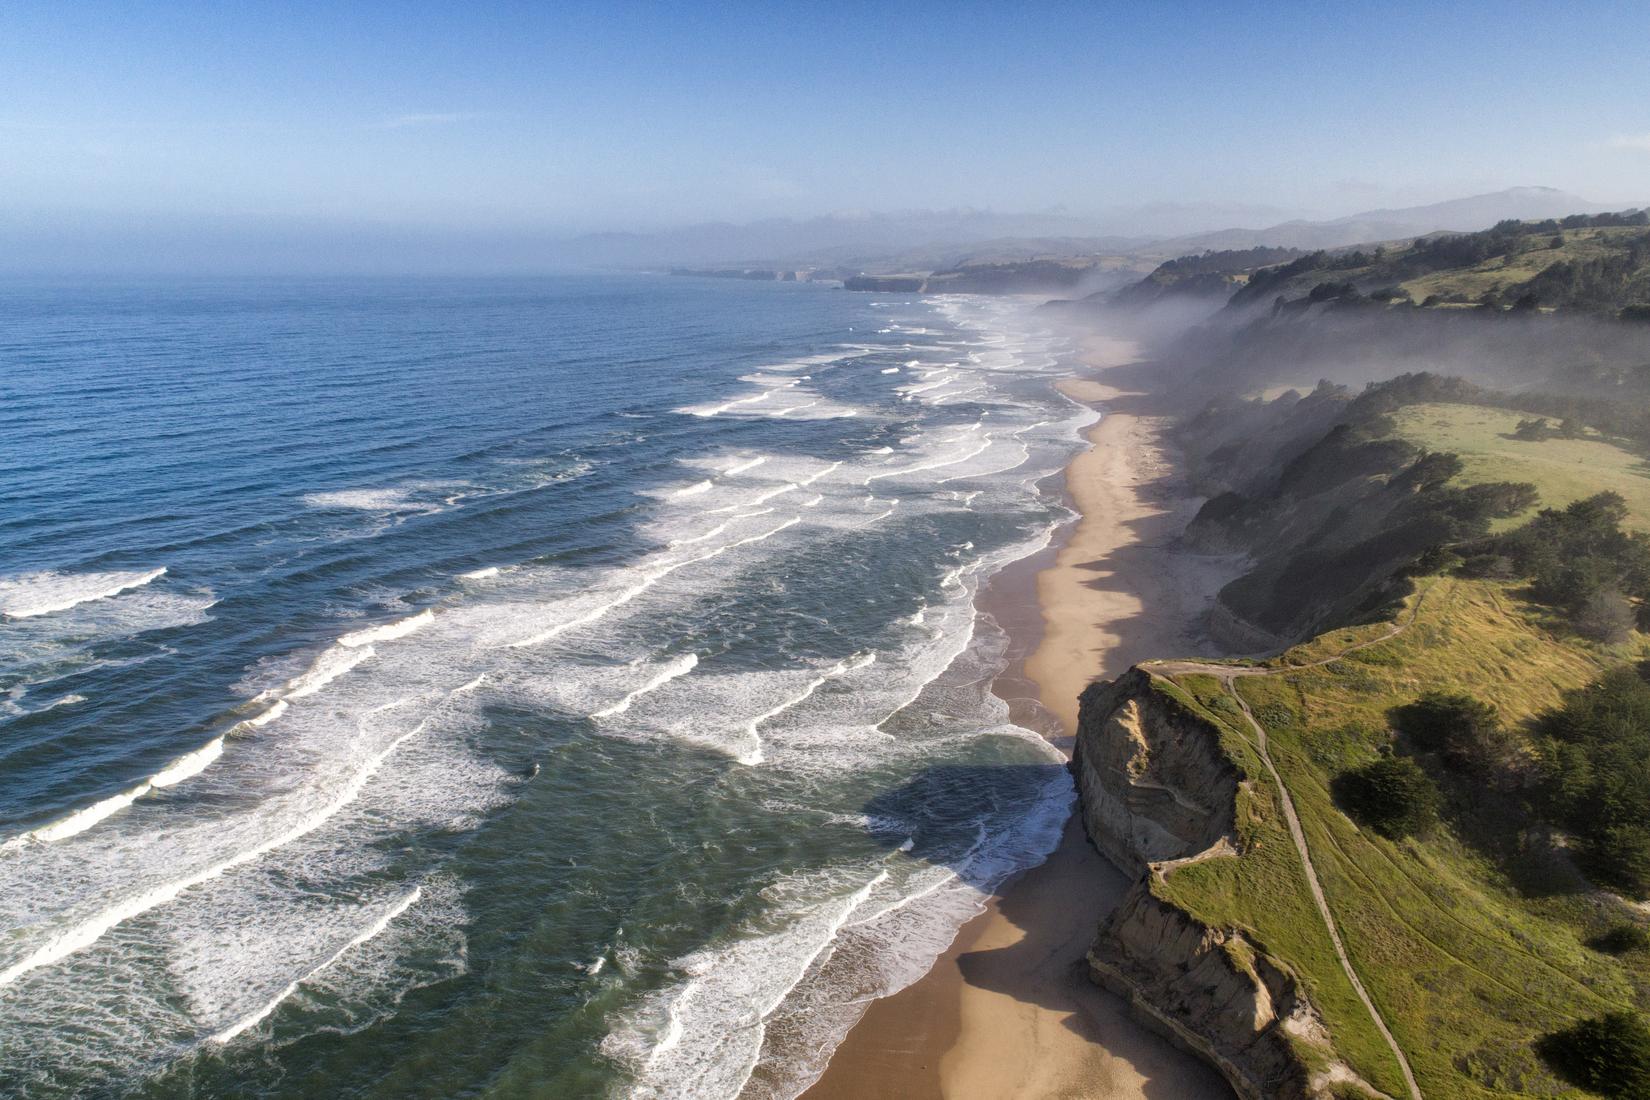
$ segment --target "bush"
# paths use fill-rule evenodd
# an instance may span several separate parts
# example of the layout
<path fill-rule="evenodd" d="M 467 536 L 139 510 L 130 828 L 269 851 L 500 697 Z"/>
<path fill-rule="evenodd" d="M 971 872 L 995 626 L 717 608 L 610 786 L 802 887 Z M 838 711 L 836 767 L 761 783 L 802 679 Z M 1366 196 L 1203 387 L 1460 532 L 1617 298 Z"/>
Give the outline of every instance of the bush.
<path fill-rule="evenodd" d="M 1628 640 L 1637 624 L 1637 615 L 1632 605 L 1620 592 L 1605 586 L 1594 591 L 1583 600 L 1573 619 L 1573 627 L 1582 636 L 1609 644 L 1619 644 Z"/>
<path fill-rule="evenodd" d="M 1650 1096 L 1650 1030 L 1636 1014 L 1629 1012 L 1612 1012 L 1577 1024 L 1572 1027 L 1543 1037 L 1537 1044 L 1537 1052 L 1564 1077 L 1576 1084 L 1609 1097 L 1641 1099 Z"/>
<path fill-rule="evenodd" d="M 1587 946 L 1602 953 L 1617 955 L 1650 947 L 1650 933 L 1641 925 L 1634 923 L 1619 923 L 1587 941 Z"/>
<path fill-rule="evenodd" d="M 1583 689 L 1566 693 L 1563 706 L 1542 718 L 1539 751 L 1542 777 L 1541 798 L 1544 815 L 1580 836 L 1585 865 L 1599 880 L 1636 895 L 1650 892 L 1650 783 L 1650 685 L 1630 666 L 1610 671 Z"/>
<path fill-rule="evenodd" d="M 1516 752 L 1516 739 L 1503 725 L 1494 706 L 1465 694 L 1429 692 L 1413 703 L 1395 709 L 1392 716 L 1396 727 L 1420 750 L 1439 753 L 1450 768 L 1483 776 L 1496 774 L 1506 767 Z"/>
<path fill-rule="evenodd" d="M 1596 879 L 1640 900 L 1650 897 L 1650 829 L 1638 824 L 1624 824 L 1606 828 L 1588 838 L 1583 852 L 1586 867 Z"/>
<path fill-rule="evenodd" d="M 1424 833 L 1436 823 L 1439 802 L 1437 790 L 1421 768 L 1408 758 L 1384 757 L 1362 768 L 1344 773 L 1336 779 L 1334 795 L 1353 818 L 1392 839 Z"/>

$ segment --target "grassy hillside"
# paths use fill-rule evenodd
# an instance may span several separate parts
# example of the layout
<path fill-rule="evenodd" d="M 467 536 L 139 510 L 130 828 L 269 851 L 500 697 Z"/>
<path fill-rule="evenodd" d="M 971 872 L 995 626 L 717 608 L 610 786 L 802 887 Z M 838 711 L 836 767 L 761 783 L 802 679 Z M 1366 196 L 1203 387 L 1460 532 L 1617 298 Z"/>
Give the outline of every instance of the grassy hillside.
<path fill-rule="evenodd" d="M 1392 1096 L 1404 1095 L 1399 1069 L 1336 961 L 1331 940 L 1315 909 L 1301 864 L 1291 844 L 1280 803 L 1242 723 L 1239 709 L 1215 677 L 1196 674 L 1165 678 L 1159 685 L 1221 730 L 1223 747 L 1249 779 L 1239 789 L 1237 823 L 1243 854 L 1184 865 L 1153 884 L 1156 894 L 1212 927 L 1238 927 L 1267 954 L 1286 963 L 1301 980 L 1329 1030 L 1336 1050 L 1361 1076 Z M 1319 1057 L 1310 1045 L 1302 1043 L 1297 1048 L 1304 1059 Z"/>
<path fill-rule="evenodd" d="M 1481 305 L 1525 309 L 1559 309 L 1627 315 L 1650 302 L 1650 216 L 1638 210 L 1615 215 L 1579 216 L 1558 222 L 1504 222 L 1478 233 L 1431 236 L 1372 248 L 1320 252 L 1254 272 L 1231 301 L 1238 306 L 1278 301 L 1305 303 L 1370 301 L 1447 308 Z"/>
<path fill-rule="evenodd" d="M 1585 263 L 1616 257 L 1630 241 L 1643 238 L 1645 230 L 1626 227 L 1563 229 L 1549 236 L 1531 234 L 1518 246 L 1478 263 L 1446 268 L 1409 278 L 1397 284 L 1417 304 L 1436 298 L 1438 305 L 1480 303 L 1487 295 L 1501 297 L 1524 287 L 1553 265 L 1564 262 Z"/>
<path fill-rule="evenodd" d="M 1271 674 L 1239 676 L 1233 684 L 1270 736 L 1270 753 L 1301 817 L 1314 863 L 1355 968 L 1399 1041 L 1429 1098 L 1579 1095 L 1552 1076 L 1530 1048 L 1535 1037 L 1581 1017 L 1650 1003 L 1643 950 L 1615 958 L 1583 946 L 1627 907 L 1581 885 L 1564 862 L 1527 837 L 1478 837 L 1482 824 L 1457 797 L 1445 805 L 1445 823 L 1424 839 L 1391 840 L 1360 827 L 1337 808 L 1330 787 L 1337 774 L 1373 761 L 1390 743 L 1389 712 L 1431 689 L 1466 691 L 1494 701 L 1509 724 L 1522 725 L 1609 666 L 1641 654 L 1643 637 L 1611 650 L 1551 634 L 1540 625 L 1543 616 L 1506 584 L 1432 577 L 1404 610 L 1414 620 L 1399 634 L 1324 665 L 1305 667 L 1390 629 L 1382 624 L 1333 631 L 1266 664 Z M 1396 1066 L 1333 958 L 1323 925 L 1305 891 L 1303 871 L 1279 818 L 1279 804 L 1234 701 L 1212 675 L 1181 675 L 1171 688 L 1198 702 L 1251 778 L 1239 821 L 1244 853 L 1180 867 L 1159 886 L 1167 898 L 1210 923 L 1240 926 L 1303 975 L 1349 1063 L 1383 1090 L 1401 1095 Z"/>
<path fill-rule="evenodd" d="M 1530 416 L 1513 410 L 1462 404 L 1429 403 L 1405 407 L 1390 415 L 1398 437 L 1430 450 L 1458 454 L 1464 466 L 1455 483 L 1462 485 L 1501 481 L 1526 482 L 1536 486 L 1542 507 L 1560 507 L 1607 489 L 1618 493 L 1629 503 L 1631 528 L 1650 532 L 1650 468 L 1644 458 L 1596 436 L 1574 439 L 1521 440 L 1512 437 L 1516 426 Z M 1528 514 L 1496 521 L 1496 530 L 1509 528 L 1527 518 Z"/>

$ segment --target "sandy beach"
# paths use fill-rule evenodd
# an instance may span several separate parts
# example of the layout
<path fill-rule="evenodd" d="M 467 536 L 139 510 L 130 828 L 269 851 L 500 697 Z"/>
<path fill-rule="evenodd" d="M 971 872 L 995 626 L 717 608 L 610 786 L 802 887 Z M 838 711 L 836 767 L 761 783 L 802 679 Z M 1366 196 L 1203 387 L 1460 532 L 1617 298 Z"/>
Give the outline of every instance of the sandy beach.
<path fill-rule="evenodd" d="M 1129 881 L 1091 847 L 1074 817 L 1050 860 L 1014 880 L 957 938 L 924 979 L 873 1005 L 835 1053 L 824 1075 L 805 1095 L 808 1100 L 1001 1100 L 1012 1097 L 1171 1100 L 1230 1096 L 1220 1076 L 1133 1021 L 1120 1000 L 1089 983 L 1081 960 L 1097 925 L 1121 897 Z M 1106 410 L 1103 419 L 1086 433 L 1090 446 L 1066 467 L 1065 489 L 1080 518 L 1051 550 L 1010 567 L 993 579 L 979 605 L 1010 633 L 1010 665 L 995 686 L 1022 723 L 1041 729 L 1068 755 L 1082 689 L 1095 679 L 1114 677 L 1139 660 L 1207 649 L 1196 625 L 1216 590 L 1232 575 L 1232 562 L 1179 553 L 1169 545 L 1199 504 L 1182 489 L 1149 398 L 1120 388 L 1114 376 L 1136 356 L 1131 345 L 1097 338 L 1085 345 L 1090 375 L 1060 383 L 1063 393 Z"/>

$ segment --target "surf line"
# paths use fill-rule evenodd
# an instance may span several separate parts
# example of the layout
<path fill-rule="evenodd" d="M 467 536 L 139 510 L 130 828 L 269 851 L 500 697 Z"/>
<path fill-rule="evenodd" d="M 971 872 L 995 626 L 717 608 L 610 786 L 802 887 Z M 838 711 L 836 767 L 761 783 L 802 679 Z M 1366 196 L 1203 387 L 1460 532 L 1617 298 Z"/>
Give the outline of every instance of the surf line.
<path fill-rule="evenodd" d="M 552 639 L 570 630 L 595 622 L 616 608 L 628 603 L 652 587 L 667 575 L 683 567 L 712 559 L 730 550 L 766 539 L 800 522 L 801 516 L 795 516 L 763 533 L 736 540 L 703 554 L 657 567 L 645 573 L 639 582 L 624 590 L 611 600 L 574 619 L 558 624 L 530 637 L 505 644 L 512 648 L 532 647 Z"/>
<path fill-rule="evenodd" d="M 669 663 L 657 674 L 640 687 L 626 695 L 616 703 L 591 713 L 592 718 L 610 717 L 625 712 L 636 699 L 693 670 L 699 661 L 696 654 L 690 653 Z"/>
<path fill-rule="evenodd" d="M 241 1033 L 254 1026 L 270 1015 L 286 999 L 296 992 L 300 986 L 331 966 L 354 948 L 374 938 L 399 916 L 419 900 L 423 887 L 415 887 L 412 891 L 390 907 L 364 931 L 358 934 L 332 955 L 287 985 L 264 1006 L 233 1024 L 208 1037 L 207 1042 L 220 1045 L 227 1043 Z"/>
<path fill-rule="evenodd" d="M 807 700 L 822 686 L 830 680 L 867 666 L 876 660 L 875 652 L 845 659 L 813 680 L 798 694 L 750 720 L 746 726 L 746 734 L 753 746 L 736 756 L 737 763 L 748 766 L 757 766 L 765 761 L 764 746 L 758 730 L 762 724 Z"/>
<path fill-rule="evenodd" d="M 0 972 L 0 987 L 4 987 L 29 971 L 54 963 L 95 942 L 112 928 L 236 867 L 249 863 L 314 831 L 352 802 L 385 762 L 404 742 L 422 732 L 446 701 L 477 686 L 483 677 L 479 677 L 449 692 L 429 715 L 366 761 L 326 805 L 304 817 L 286 831 L 194 873 L 130 897 L 78 925 L 73 926 Z"/>
<path fill-rule="evenodd" d="M 290 700 L 305 698 L 376 653 L 371 643 L 406 636 L 433 621 L 433 610 L 427 609 L 416 614 L 390 623 L 345 634 L 319 656 L 308 670 L 288 683 L 284 692 L 263 694 L 259 699 L 272 701 L 264 711 L 231 727 L 196 749 L 177 757 L 157 772 L 124 791 L 106 797 L 47 824 L 0 841 L 0 850 L 7 850 L 29 843 L 53 843 L 81 834 L 157 789 L 170 787 L 200 774 L 222 756 L 226 736 L 267 725 L 288 710 Z"/>

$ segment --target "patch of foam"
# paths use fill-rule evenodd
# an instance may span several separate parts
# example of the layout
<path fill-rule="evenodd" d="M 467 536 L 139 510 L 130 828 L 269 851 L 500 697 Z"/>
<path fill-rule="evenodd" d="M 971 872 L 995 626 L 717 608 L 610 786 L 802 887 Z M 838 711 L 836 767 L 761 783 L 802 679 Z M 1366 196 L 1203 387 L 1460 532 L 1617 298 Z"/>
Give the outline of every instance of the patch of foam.
<path fill-rule="evenodd" d="M 426 609 L 411 616 L 388 623 L 347 633 L 338 639 L 338 645 L 350 648 L 368 646 L 373 643 L 392 640 L 406 636 L 428 625 L 434 618 L 433 609 Z"/>
<path fill-rule="evenodd" d="M 0 579 L 0 614 L 11 619 L 23 619 L 67 610 L 80 604 L 108 598 L 130 589 L 146 585 L 165 574 L 166 567 L 146 571 L 69 574 L 48 571 Z"/>
<path fill-rule="evenodd" d="M 612 611 L 634 600 L 667 576 L 684 567 L 713 559 L 731 550 L 764 541 L 800 522 L 800 517 L 794 516 L 768 530 L 729 542 L 693 557 L 671 560 L 645 568 L 629 571 L 636 574 L 636 579 L 615 593 L 598 593 L 595 599 L 595 606 L 584 612 L 532 635 L 507 644 L 513 647 L 531 647 L 541 645 L 569 631 L 589 625 L 603 618 Z"/>
<path fill-rule="evenodd" d="M 412 891 L 393 903 L 361 932 L 348 941 L 334 953 L 289 983 L 272 999 L 251 1013 L 210 1036 L 208 1042 L 221 1045 L 230 1041 L 245 1031 L 255 1026 L 272 1013 L 303 984 L 313 979 L 339 961 L 345 954 L 379 935 L 398 917 L 419 900 L 423 888 L 415 887 Z"/>
<path fill-rule="evenodd" d="M 735 1096 L 743 1089 L 759 1059 L 768 1019 L 824 953 L 828 952 L 837 934 L 885 876 L 885 872 L 845 895 L 818 901 L 794 913 L 782 931 L 741 939 L 678 959 L 674 965 L 687 979 L 649 999 L 635 1017 L 622 1023 L 603 1043 L 603 1052 L 631 1066 L 636 1073 L 628 1095 L 639 1098 Z"/>
<path fill-rule="evenodd" d="M 297 700 L 313 695 L 343 674 L 375 655 L 375 649 L 369 645 L 346 648 L 335 644 L 319 654 L 309 669 L 288 683 L 284 695 L 285 700 Z"/>
<path fill-rule="evenodd" d="M 303 500 L 309 506 L 320 509 L 360 511 L 404 511 L 421 510 L 424 506 L 411 500 L 411 491 L 406 488 L 389 488 L 385 489 L 357 489 L 328 491 L 305 494 Z"/>
<path fill-rule="evenodd" d="M 758 456 L 737 463 L 722 471 L 724 476 L 733 476 L 754 469 L 767 461 L 767 456 Z"/>
<path fill-rule="evenodd" d="M 745 735 L 749 745 L 735 757 L 742 765 L 753 766 L 763 763 L 765 757 L 760 731 L 763 725 L 811 698 L 818 689 L 831 680 L 867 666 L 877 658 L 873 652 L 844 660 L 808 682 L 799 693 L 781 701 L 769 709 L 751 718 L 745 725 Z"/>
<path fill-rule="evenodd" d="M 628 693 L 615 703 L 591 713 L 591 718 L 605 718 L 624 713 L 639 698 L 678 678 L 686 675 L 698 665 L 697 654 L 689 653 L 667 663 L 652 677 L 639 687 Z"/>

